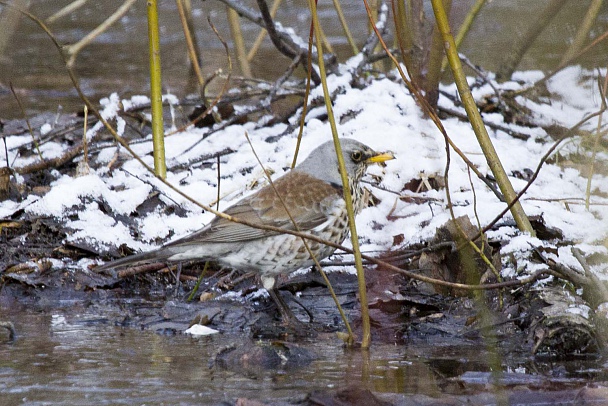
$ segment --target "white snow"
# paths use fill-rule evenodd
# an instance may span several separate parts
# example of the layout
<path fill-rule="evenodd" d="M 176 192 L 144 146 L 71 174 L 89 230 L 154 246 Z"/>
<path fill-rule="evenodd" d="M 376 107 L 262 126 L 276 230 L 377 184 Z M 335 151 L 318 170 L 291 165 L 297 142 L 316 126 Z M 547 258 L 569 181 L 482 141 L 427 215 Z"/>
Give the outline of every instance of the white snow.
<path fill-rule="evenodd" d="M 444 189 L 415 193 L 403 190 L 405 184 L 422 176 L 443 178 L 446 156 L 444 138 L 431 121 L 424 117 L 414 100 L 403 85 L 388 79 L 371 79 L 364 89 L 350 86 L 352 68 L 328 78 L 330 91 L 337 93 L 333 106 L 340 135 L 359 140 L 380 151 L 391 150 L 398 157 L 382 167 L 371 167 L 368 173 L 381 180 L 381 189 L 370 187 L 379 204 L 364 210 L 358 217 L 357 225 L 363 252 L 393 249 L 394 236 L 403 235 L 403 246 L 431 239 L 438 228 L 450 219 Z M 115 147 L 109 147 L 90 158 L 93 169 L 89 175 L 78 177 L 57 174 L 49 192 L 41 197 L 31 195 L 19 203 L 8 200 L 0 202 L 0 217 L 6 218 L 21 208 L 32 215 L 56 217 L 69 229 L 68 241 L 85 241 L 103 250 L 123 243 L 135 249 L 148 250 L 155 248 L 160 239 L 181 237 L 200 228 L 213 217 L 162 184 L 133 159 L 111 172 L 105 167 L 117 151 Z M 244 135 L 248 133 L 254 149 L 275 178 L 284 174 L 293 159 L 297 130 L 269 144 L 264 139 L 284 133 L 285 124 L 265 127 L 249 124 L 229 126 L 200 141 L 208 130 L 190 129 L 166 138 L 167 166 L 187 163 L 203 155 L 231 148 L 237 152 L 221 157 L 220 210 L 265 184 L 266 180 Z M 544 165 L 537 179 L 521 201 L 528 216 L 542 216 L 547 226 L 560 229 L 567 240 L 587 253 L 608 253 L 604 243 L 608 235 L 608 199 L 600 195 L 592 196 L 589 211 L 584 206 L 586 179 L 578 169 L 553 163 Z M 518 101 L 531 110 L 537 123 L 571 126 L 601 108 L 594 72 L 571 66 L 551 78 L 546 85 L 552 96 L 544 101 L 518 96 Z M 473 224 L 487 224 L 506 207 L 473 173 L 469 173 L 463 161 L 451 150 L 449 186 L 456 216 L 467 215 Z M 507 173 L 533 171 L 554 141 L 541 127 L 525 128 L 504 122 L 500 114 L 487 114 L 487 120 L 529 135 L 528 141 L 517 139 L 501 131 L 488 130 Z M 215 205 L 218 182 L 215 160 L 211 160 L 212 165 L 167 173 L 167 181 L 205 205 Z M 154 189 L 161 192 L 161 199 L 179 204 L 188 211 L 188 218 L 153 211 L 138 220 L 138 237 L 97 203 L 103 201 L 114 213 L 127 216 L 143 203 Z M 450 137 L 484 175 L 490 171 L 470 125 L 455 118 L 442 121 Z M 524 259 L 535 247 L 556 245 L 519 232 L 510 224 L 488 234 L 490 238 L 504 241 L 503 252 Z M 325 111 L 319 107 L 308 114 L 299 161 L 315 147 L 331 137 L 329 124 L 316 118 Z M 101 101 L 103 116 L 115 124 L 120 108 L 130 109 L 149 102 L 148 97 L 140 96 L 125 100 L 114 94 Z M 17 168 L 34 162 L 38 157 L 21 158 L 14 147 L 27 143 L 30 135 L 6 137 L 10 160 Z M 542 72 L 517 72 L 512 82 L 494 85 L 499 88 L 517 90 L 542 78 Z M 582 138 L 578 136 L 561 146 L 560 155 L 588 153 L 580 147 Z M 133 148 L 150 166 L 152 145 L 149 136 L 146 141 L 133 144 Z M 44 158 L 54 158 L 66 147 L 49 141 L 41 148 Z M 565 264 L 577 266 L 569 247 L 561 247 L 556 257 Z M 603 175 L 595 174 L 592 188 L 607 193 L 608 183 Z M 443 95 L 439 102 L 441 106 L 462 111 Z M 583 125 L 584 130 L 593 131 L 597 124 L 597 117 Z M 523 188 L 526 181 L 510 177 L 516 190 Z M 491 86 L 484 86 L 476 95 L 492 94 Z M 442 89 L 455 95 L 455 86 L 447 85 Z M 102 127 L 95 126 L 88 131 L 89 138 Z M 312 90 L 312 97 L 323 95 L 321 89 Z M 528 271 L 538 269 L 537 264 L 529 264 Z M 177 104 L 177 100 L 169 95 L 165 99 Z M 121 133 L 125 122 L 118 120 Z M 506 267 L 505 275 L 515 271 Z"/>
<path fill-rule="evenodd" d="M 195 324 L 191 326 L 191 327 L 184 331 L 184 333 L 193 335 L 194 336 L 202 336 L 211 335 L 219 333 L 219 331 L 199 324 Z"/>

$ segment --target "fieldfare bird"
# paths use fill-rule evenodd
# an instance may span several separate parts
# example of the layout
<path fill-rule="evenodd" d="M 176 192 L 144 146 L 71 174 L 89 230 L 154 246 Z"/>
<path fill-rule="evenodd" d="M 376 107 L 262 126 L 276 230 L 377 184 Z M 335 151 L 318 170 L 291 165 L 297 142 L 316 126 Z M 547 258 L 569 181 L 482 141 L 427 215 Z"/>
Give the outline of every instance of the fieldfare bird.
<path fill-rule="evenodd" d="M 225 210 L 226 214 L 253 224 L 266 225 L 288 230 L 305 232 L 340 245 L 349 233 L 347 214 L 338 162 L 332 140 L 319 146 L 302 162 L 291 171 L 274 181 L 274 188 L 269 184 Z M 259 273 L 263 285 L 277 305 L 286 325 L 295 318 L 276 289 L 276 277 L 315 264 L 300 237 L 256 228 L 216 216 L 207 226 L 187 236 L 167 244 L 158 249 L 117 260 L 96 268 L 100 271 L 137 263 L 157 261 L 215 261 L 221 265 L 241 270 L 251 270 Z M 393 153 L 378 153 L 358 141 L 343 138 L 341 145 L 354 207 L 357 214 L 364 206 L 363 190 L 359 182 L 371 163 L 380 163 L 394 158 Z M 318 261 L 334 253 L 335 248 L 308 239 L 308 246 Z"/>

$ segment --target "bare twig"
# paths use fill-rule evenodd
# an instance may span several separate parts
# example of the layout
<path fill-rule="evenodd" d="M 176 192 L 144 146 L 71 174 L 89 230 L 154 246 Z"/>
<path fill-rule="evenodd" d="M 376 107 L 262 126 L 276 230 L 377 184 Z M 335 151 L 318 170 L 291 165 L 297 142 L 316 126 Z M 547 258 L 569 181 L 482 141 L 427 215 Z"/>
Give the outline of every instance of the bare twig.
<path fill-rule="evenodd" d="M 32 141 L 37 151 L 39 157 L 41 161 L 45 161 L 40 150 L 38 142 L 36 139 L 28 117 L 23 106 L 20 99 L 15 91 L 13 87 L 12 82 L 9 82 L 9 86 L 12 93 L 14 97 L 17 102 L 25 121 L 32 139 Z"/>
<path fill-rule="evenodd" d="M 510 203 L 490 222 L 486 225 L 474 239 L 478 238 L 483 233 L 484 233 L 493 227 L 509 210 L 511 205 L 515 204 L 515 202 L 519 201 L 536 179 L 538 176 L 543 165 L 557 148 L 561 142 L 570 137 L 575 133 L 575 131 L 587 121 L 594 117 L 599 115 L 604 111 L 605 107 L 601 110 L 589 116 L 582 120 L 574 126 L 554 143 L 540 160 L 538 166 L 526 185 L 520 191 Z"/>
<path fill-rule="evenodd" d="M 361 71 L 367 65 L 376 61 L 373 53 L 380 41 L 378 35 L 382 37 L 386 34 L 388 30 L 387 23 L 388 7 L 381 5 L 377 14 L 377 20 L 374 25 L 374 29 L 367 38 L 361 50 L 361 53 L 364 57 L 357 67 L 357 71 Z"/>
<path fill-rule="evenodd" d="M 582 273 L 579 271 L 546 257 L 539 249 L 535 249 L 536 253 L 547 266 L 549 266 L 553 276 L 569 281 L 579 287 L 583 287 L 583 293 L 591 306 L 595 308 L 600 304 L 608 301 L 608 289 L 604 283 L 591 271 L 587 263 L 581 250 L 576 248 L 572 248 L 572 253 L 579 262 L 583 269 Z"/>
<path fill-rule="evenodd" d="M 78 42 L 64 48 L 66 52 L 70 57 L 67 63 L 70 68 L 74 64 L 77 56 L 80 51 L 108 28 L 122 17 L 137 0 L 125 0 L 123 4 L 107 19 Z"/>
<path fill-rule="evenodd" d="M 206 110 L 191 122 L 184 126 L 166 135 L 168 136 L 184 131 L 187 126 L 195 124 L 201 120 L 211 112 L 212 112 L 214 107 L 218 104 L 222 97 L 226 92 L 230 83 L 230 79 L 232 72 L 232 62 L 229 51 L 228 46 L 219 33 L 216 28 L 211 21 L 210 17 L 208 17 L 208 22 L 210 26 L 216 35 L 218 39 L 222 44 L 224 48 L 228 63 L 228 74 L 220 92 L 218 95 L 209 106 L 207 106 Z M 204 89 L 203 92 L 204 95 Z"/>
<path fill-rule="evenodd" d="M 88 0 L 75 0 L 52 15 L 45 20 L 50 24 L 76 10 L 85 5 Z"/>
<path fill-rule="evenodd" d="M 521 140 L 526 141 L 530 138 L 530 135 L 523 133 L 515 131 L 513 128 L 490 122 L 484 120 L 484 125 L 494 130 L 502 131 L 509 135 L 513 137 Z M 445 113 L 458 118 L 462 120 L 468 120 L 468 116 L 464 113 L 442 106 L 438 106 L 438 110 Z M 498 192 L 496 188 L 495 193 L 497 195 L 501 195 L 499 191 Z"/>
<path fill-rule="evenodd" d="M 284 74 L 275 81 L 270 90 L 267 97 L 261 102 L 266 108 L 270 108 L 271 103 L 279 89 L 280 89 L 281 85 L 285 83 L 293 73 L 293 72 L 300 63 L 302 59 L 302 54 L 297 54 L 294 59 Z"/>
<path fill-rule="evenodd" d="M 301 44 L 307 43 L 300 38 L 297 38 L 295 35 L 276 23 L 273 24 L 274 29 L 278 38 L 287 46 L 294 51 L 308 56 L 308 51 L 306 47 Z M 217 0 L 233 8 L 241 16 L 247 19 L 261 27 L 267 29 L 265 21 L 261 14 L 248 7 L 242 2 L 238 0 Z M 335 56 L 331 55 L 326 57 L 325 62 L 333 66 L 335 63 Z M 314 60 L 317 58 L 317 52 L 314 48 L 310 57 Z"/>

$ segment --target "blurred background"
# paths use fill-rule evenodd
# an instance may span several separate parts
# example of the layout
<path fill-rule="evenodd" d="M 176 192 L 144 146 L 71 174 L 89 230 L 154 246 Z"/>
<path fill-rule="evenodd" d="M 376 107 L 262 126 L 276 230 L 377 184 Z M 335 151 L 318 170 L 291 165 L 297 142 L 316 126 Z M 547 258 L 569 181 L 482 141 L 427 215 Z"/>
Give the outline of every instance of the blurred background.
<path fill-rule="evenodd" d="M 31 20 L 22 16 L 9 33 L 4 27 L 4 45 L 0 51 L 0 119 L 23 118 L 9 86 L 10 82 L 21 99 L 27 114 L 56 110 L 62 105 L 64 113 L 80 109 L 82 104 L 73 88 L 57 50 L 47 35 Z M 149 93 L 146 1 L 138 0 L 120 19 L 81 51 L 74 65 L 83 90 L 94 102 L 114 92 L 122 97 Z M 538 17 L 551 0 L 501 0 L 487 2 L 475 20 L 460 50 L 474 63 L 489 71 L 495 71 L 508 48 Z M 72 2 L 68 0 L 16 0 L 20 5 L 46 23 L 62 45 L 76 43 L 111 15 L 123 3 L 112 0 L 87 1 L 78 9 L 52 21 L 47 19 Z M 568 0 L 524 56 L 518 70 L 536 69 L 550 71 L 555 68 L 574 37 L 591 2 L 584 0 Z M 190 66 L 182 28 L 175 0 L 160 0 L 159 4 L 164 91 L 182 97 L 197 90 L 190 74 Z M 226 5 L 216 0 L 191 0 L 192 15 L 202 62 L 203 75 L 207 77 L 220 68 L 227 72 L 228 64 L 224 49 L 208 23 L 208 17 L 232 51 L 233 41 L 228 23 Z M 277 51 L 266 36 L 259 51 L 251 60 L 252 77 L 273 81 L 286 70 L 291 61 Z M 352 54 L 331 1 L 319 1 L 320 21 L 330 44 L 341 62 Z M 284 26 L 293 28 L 301 38 L 307 39 L 310 19 L 307 0 L 283 0 L 274 19 Z M 342 1 L 342 10 L 355 40 L 360 47 L 368 34 L 368 18 L 362 1 Z M 605 67 L 607 46 L 603 43 L 576 62 L 588 68 Z M 452 26 L 455 32 L 475 0 L 453 1 L 451 13 Z M 588 37 L 596 38 L 608 29 L 608 7 L 604 3 Z M 259 27 L 241 17 L 240 22 L 246 47 L 250 48 L 260 31 Z M 429 0 L 422 3 L 428 16 L 433 16 Z M 239 75 L 239 64 L 233 58 L 233 75 Z M 257 1 L 247 0 L 245 4 L 257 11 Z M 6 6 L 0 6 L 0 13 L 5 14 Z M 221 80 L 213 82 L 213 86 L 221 86 Z"/>

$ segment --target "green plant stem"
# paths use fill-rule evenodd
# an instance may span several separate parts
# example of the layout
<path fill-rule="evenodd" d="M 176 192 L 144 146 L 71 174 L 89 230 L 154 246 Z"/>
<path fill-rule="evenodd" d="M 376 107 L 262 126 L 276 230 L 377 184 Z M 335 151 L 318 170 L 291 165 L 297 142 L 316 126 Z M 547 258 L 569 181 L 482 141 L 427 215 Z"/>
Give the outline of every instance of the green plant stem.
<path fill-rule="evenodd" d="M 442 72 L 441 66 L 444 54 L 442 37 L 436 25 L 433 30 L 431 42 L 430 53 L 426 78 L 422 83 L 425 97 L 432 108 L 436 110 L 439 96 L 439 83 L 441 78 Z M 449 14 L 452 2 L 451 0 L 443 0 L 443 6 L 445 11 Z"/>
<path fill-rule="evenodd" d="M 567 51 L 562 57 L 560 65 L 566 61 L 570 60 L 573 56 L 577 54 L 587 40 L 587 38 L 592 26 L 595 21 L 602 6 L 603 0 L 592 0 L 590 5 L 584 18 L 578 29 L 574 39 Z"/>
<path fill-rule="evenodd" d="M 369 348 L 371 340 L 371 329 L 367 299 L 365 277 L 363 269 L 360 248 L 359 250 L 358 236 L 355 223 L 355 217 L 350 187 L 344 162 L 336 124 L 332 108 L 331 95 L 328 88 L 323 56 L 321 31 L 318 18 L 315 0 L 309 0 L 309 4 L 312 16 L 317 46 L 319 70 L 323 89 L 324 99 L 338 160 L 343 189 L 343 193 L 348 215 L 351 240 L 353 247 L 353 251 L 357 273 L 359 288 L 359 298 L 361 307 L 362 335 L 361 347 L 365 349 Z"/>
<path fill-rule="evenodd" d="M 115 12 L 84 37 L 76 43 L 63 47 L 63 49 L 70 57 L 68 63 L 72 67 L 76 60 L 77 55 L 81 50 L 109 28 L 113 24 L 126 14 L 129 9 L 137 0 L 125 0 L 116 10 Z"/>
<path fill-rule="evenodd" d="M 358 54 L 359 50 L 353 38 L 342 10 L 339 0 L 333 0 L 334 7 L 336 11 L 341 24 L 345 35 L 354 55 Z"/>
<path fill-rule="evenodd" d="M 227 14 L 232 37 L 234 42 L 236 57 L 238 63 L 242 74 L 244 77 L 251 78 L 252 76 L 251 68 L 247 58 L 247 54 L 240 24 L 240 18 L 238 14 L 234 9 L 227 7 Z"/>
<path fill-rule="evenodd" d="M 442 35 L 444 46 L 453 75 L 460 95 L 466 111 L 476 136 L 481 147 L 487 162 L 508 204 L 516 199 L 516 194 L 500 161 L 482 120 L 481 116 L 473 98 L 460 62 L 453 36 L 451 34 L 447 16 L 444 9 L 442 0 L 431 0 L 438 28 Z M 534 230 L 519 201 L 511 207 L 511 212 L 517 225 L 520 230 L 534 235 Z"/>
<path fill-rule="evenodd" d="M 471 27 L 473 22 L 485 4 L 487 0 L 477 0 L 475 4 L 471 8 L 467 14 L 455 38 L 455 43 L 458 50 L 460 47 Z M 447 58 L 443 58 L 441 70 L 444 71 L 448 64 Z"/>
<path fill-rule="evenodd" d="M 166 169 L 164 139 L 162 96 L 161 68 L 160 53 L 160 40 L 158 20 L 158 9 L 156 0 L 148 0 L 147 5 L 148 27 L 149 52 L 150 70 L 150 76 L 152 123 L 153 148 L 154 168 L 156 175 L 163 179 L 166 179 Z"/>
<path fill-rule="evenodd" d="M 197 292 L 209 266 L 209 261 L 206 261 L 203 270 L 202 270 L 192 291 L 186 300 L 186 302 L 191 302 L 194 298 Z"/>

